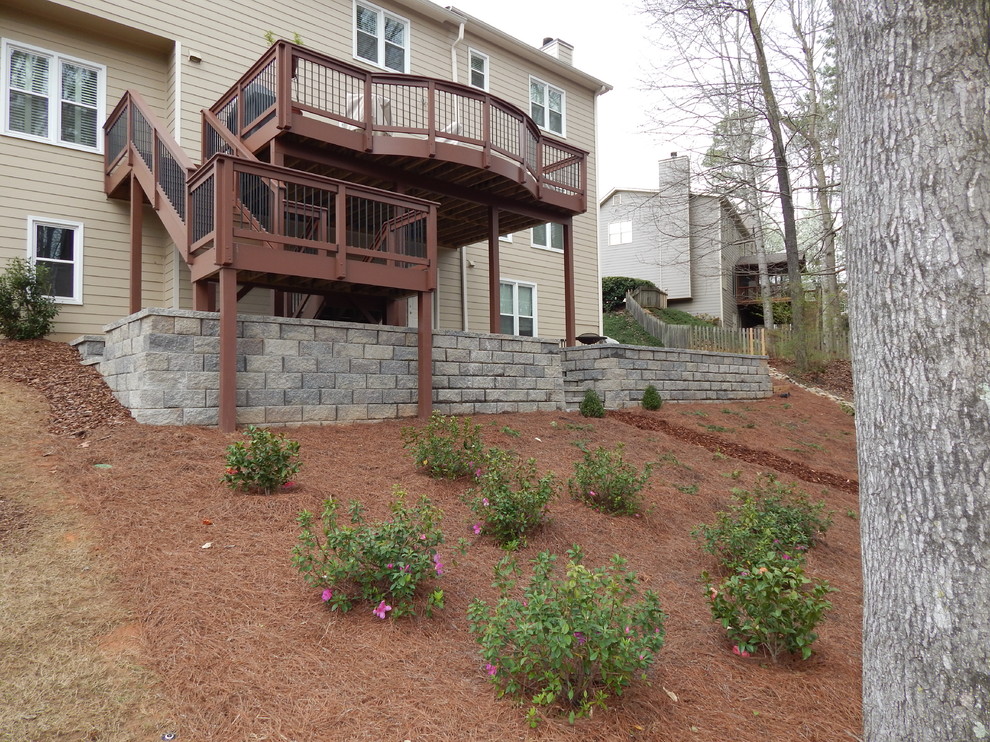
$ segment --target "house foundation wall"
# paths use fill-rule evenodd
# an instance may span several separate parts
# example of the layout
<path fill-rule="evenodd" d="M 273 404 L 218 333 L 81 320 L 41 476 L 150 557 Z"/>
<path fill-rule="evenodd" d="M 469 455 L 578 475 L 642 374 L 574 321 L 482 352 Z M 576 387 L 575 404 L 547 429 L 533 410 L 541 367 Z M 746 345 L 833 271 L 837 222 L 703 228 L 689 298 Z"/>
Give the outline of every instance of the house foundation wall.
<path fill-rule="evenodd" d="M 443 330 L 433 334 L 433 406 L 438 413 L 462 415 L 559 410 L 577 405 L 588 387 L 597 390 L 609 409 L 639 404 L 646 385 L 652 383 L 666 400 L 751 399 L 768 396 L 772 389 L 765 358 L 669 349 L 647 349 L 633 346 L 603 345 L 561 349 L 557 340 Z M 242 315 L 237 320 L 237 424 L 277 425 L 314 424 L 413 417 L 417 414 L 417 330 L 413 328 Z M 148 308 L 107 326 L 100 370 L 113 393 L 140 423 L 167 425 L 216 425 L 218 421 L 219 375 L 219 322 L 217 313 Z"/>

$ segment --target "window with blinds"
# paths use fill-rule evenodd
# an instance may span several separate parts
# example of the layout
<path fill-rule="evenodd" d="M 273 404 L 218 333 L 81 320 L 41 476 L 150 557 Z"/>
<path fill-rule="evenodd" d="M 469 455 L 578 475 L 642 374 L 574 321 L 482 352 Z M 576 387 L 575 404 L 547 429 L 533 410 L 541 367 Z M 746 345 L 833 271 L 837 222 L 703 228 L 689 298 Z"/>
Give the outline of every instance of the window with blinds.
<path fill-rule="evenodd" d="M 409 62 L 409 21 L 369 3 L 355 1 L 355 28 L 354 55 L 358 58 L 389 70 L 404 73 L 408 72 Z"/>
<path fill-rule="evenodd" d="M 81 223 L 35 217 L 29 217 L 29 254 L 31 261 L 37 265 L 47 267 L 50 284 L 50 295 L 61 303 L 82 304 L 82 245 L 83 227 Z"/>
<path fill-rule="evenodd" d="M 65 55 L 3 40 L 3 95 L 5 102 L 4 134 L 100 153 L 102 142 L 98 129 L 104 117 L 105 95 L 105 67 L 75 59 Z"/>
<path fill-rule="evenodd" d="M 489 64 L 489 57 L 473 49 L 469 49 L 469 65 L 470 85 L 483 90 L 488 90 Z"/>

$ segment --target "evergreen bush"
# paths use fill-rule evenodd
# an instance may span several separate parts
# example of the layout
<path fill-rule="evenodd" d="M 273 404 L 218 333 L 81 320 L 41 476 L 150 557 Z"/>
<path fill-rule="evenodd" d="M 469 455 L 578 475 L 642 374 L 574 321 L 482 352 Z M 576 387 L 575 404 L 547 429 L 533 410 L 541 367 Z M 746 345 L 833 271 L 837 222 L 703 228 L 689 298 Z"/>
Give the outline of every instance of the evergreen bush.
<path fill-rule="evenodd" d="M 662 400 L 656 388 L 651 384 L 646 387 L 641 403 L 644 409 L 654 411 L 659 409 L 662 404 Z"/>
<path fill-rule="evenodd" d="M 60 307 L 51 295 L 51 272 L 45 264 L 35 265 L 23 258 L 13 258 L 0 276 L 0 333 L 11 340 L 28 340 L 42 338 L 51 332 Z"/>
<path fill-rule="evenodd" d="M 584 397 L 579 407 L 580 414 L 585 417 L 603 418 L 605 415 L 605 409 L 601 399 L 594 389 L 588 389 L 585 393 Z"/>

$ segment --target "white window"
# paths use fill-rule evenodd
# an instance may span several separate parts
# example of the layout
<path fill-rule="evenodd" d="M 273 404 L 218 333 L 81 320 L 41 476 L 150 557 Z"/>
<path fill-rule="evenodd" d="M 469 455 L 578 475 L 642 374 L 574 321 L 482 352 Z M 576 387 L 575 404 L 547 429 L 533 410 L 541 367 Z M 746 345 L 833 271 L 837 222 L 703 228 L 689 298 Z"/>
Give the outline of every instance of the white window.
<path fill-rule="evenodd" d="M 409 66 L 409 48 L 410 24 L 408 20 L 362 0 L 355 3 L 355 29 L 354 52 L 355 57 L 392 71 L 407 73 Z"/>
<path fill-rule="evenodd" d="M 81 223 L 35 217 L 28 217 L 28 257 L 35 265 L 48 267 L 51 284 L 51 294 L 59 303 L 82 304 L 82 267 L 83 227 Z"/>
<path fill-rule="evenodd" d="M 26 45 L 2 40 L 3 134 L 97 153 L 102 151 L 101 125 L 105 117 L 105 90 L 106 70 L 104 66 Z"/>
<path fill-rule="evenodd" d="M 469 65 L 469 84 L 474 87 L 488 91 L 489 60 L 488 56 L 470 48 L 468 51 Z"/>
<path fill-rule="evenodd" d="M 536 285 L 514 281 L 500 281 L 500 331 L 504 334 L 527 336 L 535 336 L 537 331 L 536 320 Z"/>
<path fill-rule="evenodd" d="M 542 224 L 532 228 L 532 246 L 559 251 L 563 251 L 564 247 L 564 229 L 562 224 L 556 223 Z"/>
<path fill-rule="evenodd" d="M 564 91 L 538 79 L 530 77 L 530 86 L 531 116 L 539 127 L 562 136 L 565 134 L 565 96 Z"/>
<path fill-rule="evenodd" d="M 608 245 L 614 245 L 626 244 L 632 242 L 632 221 L 611 222 L 608 227 Z"/>

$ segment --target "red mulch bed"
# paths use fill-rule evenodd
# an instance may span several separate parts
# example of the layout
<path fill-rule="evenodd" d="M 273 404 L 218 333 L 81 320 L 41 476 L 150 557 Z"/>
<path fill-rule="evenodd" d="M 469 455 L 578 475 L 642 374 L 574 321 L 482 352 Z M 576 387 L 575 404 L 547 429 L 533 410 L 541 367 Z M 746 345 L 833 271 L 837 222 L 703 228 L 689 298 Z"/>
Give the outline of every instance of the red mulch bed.
<path fill-rule="evenodd" d="M 465 609 L 473 597 L 493 598 L 492 567 L 504 552 L 469 529 L 474 519 L 461 500 L 466 484 L 433 480 L 416 472 L 399 433 L 410 421 L 290 429 L 287 434 L 300 442 L 303 467 L 295 489 L 270 497 L 234 494 L 219 483 L 225 446 L 238 437 L 198 427 L 158 428 L 138 425 L 94 390 L 91 375 L 56 343 L 0 343 L 0 376 L 28 383 L 45 393 L 53 407 L 53 437 L 25 443 L 25 456 L 48 454 L 45 464 L 59 474 L 67 496 L 99 525 L 103 549 L 117 566 L 119 590 L 136 615 L 132 632 L 172 708 L 178 740 L 550 740 L 835 741 L 860 736 L 860 562 L 857 511 L 854 421 L 833 402 L 781 383 L 768 400 L 744 403 L 667 404 L 655 414 L 636 409 L 589 421 L 572 412 L 479 416 L 487 442 L 535 457 L 541 468 L 567 478 L 580 454 L 576 443 L 609 446 L 625 442 L 627 461 L 658 464 L 644 494 L 649 509 L 640 519 L 605 517 L 563 496 L 551 504 L 552 520 L 518 555 L 524 560 L 547 548 L 561 555 L 574 542 L 583 545 L 588 565 L 603 564 L 615 552 L 625 556 L 647 585 L 658 592 L 669 616 L 668 639 L 646 684 L 634 685 L 606 711 L 572 725 L 553 716 L 531 731 L 524 722 L 525 709 L 494 696 L 467 625 Z M 838 588 L 812 658 L 805 662 L 736 657 L 708 613 L 698 576 L 713 565 L 689 533 L 728 504 L 731 488 L 751 486 L 759 473 L 771 470 L 829 504 L 836 520 L 825 541 L 810 555 L 807 570 Z M 414 495 L 425 494 L 445 510 L 447 607 L 432 619 L 377 620 L 364 605 L 348 614 L 330 614 L 290 565 L 299 509 L 318 509 L 324 497 L 363 501 L 369 518 L 384 517 L 396 484 Z M 466 555 L 454 555 L 458 537 L 471 541 Z"/>

